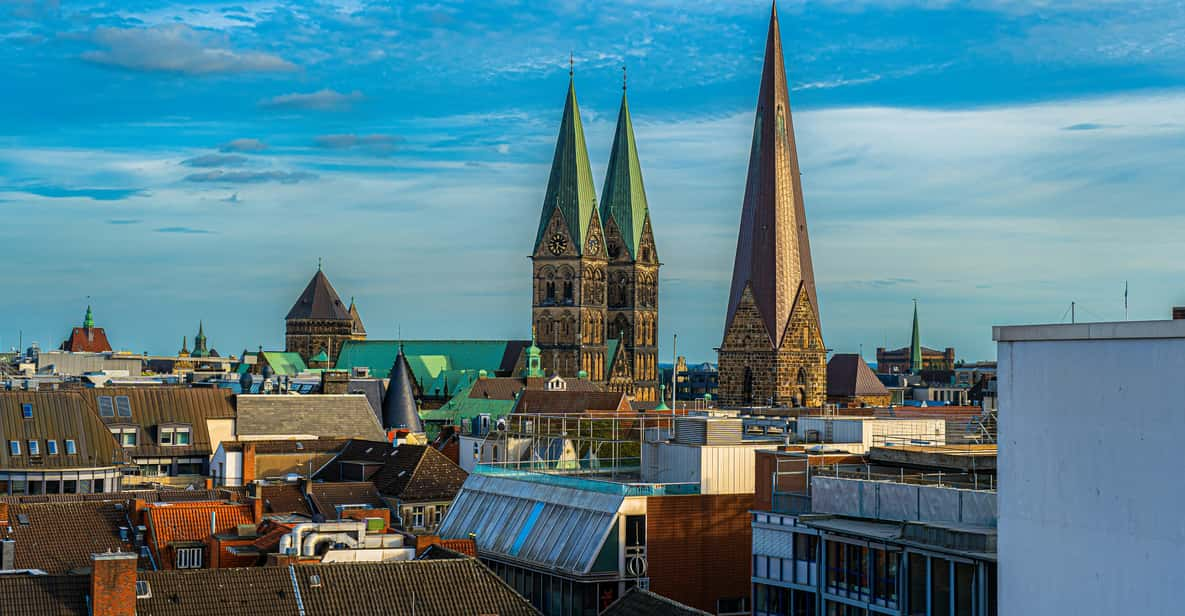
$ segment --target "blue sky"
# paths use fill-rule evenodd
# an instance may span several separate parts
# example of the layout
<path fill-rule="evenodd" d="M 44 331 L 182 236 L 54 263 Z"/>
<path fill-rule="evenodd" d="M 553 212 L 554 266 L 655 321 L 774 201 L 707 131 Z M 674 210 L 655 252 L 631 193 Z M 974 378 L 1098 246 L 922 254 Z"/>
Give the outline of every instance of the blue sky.
<path fill-rule="evenodd" d="M 0 348 L 24 339 L 55 347 L 80 320 L 88 300 L 117 348 L 172 353 L 203 318 L 211 343 L 224 353 L 283 345 L 283 316 L 323 256 L 326 271 L 343 297 L 355 296 L 372 338 L 521 338 L 529 333 L 529 260 L 572 53 L 594 173 L 601 185 L 620 93 L 621 65 L 628 65 L 631 103 L 662 268 L 660 337 L 678 332 L 681 353 L 706 361 L 721 334 L 769 6 L 763 1 L 678 2 L 671 0 L 399 2 L 62 3 L 6 0 L 0 11 L 0 238 L 5 264 L 0 296 Z M 965 359 L 994 358 L 991 324 L 1061 321 L 1073 299 L 1083 320 L 1122 319 L 1124 280 L 1131 284 L 1131 319 L 1165 318 L 1173 303 L 1185 303 L 1181 231 L 1185 226 L 1185 6 L 1180 1 L 802 0 L 779 4 L 826 343 L 840 353 L 908 343 L 911 298 L 920 298 L 924 344 L 955 347 Z"/>

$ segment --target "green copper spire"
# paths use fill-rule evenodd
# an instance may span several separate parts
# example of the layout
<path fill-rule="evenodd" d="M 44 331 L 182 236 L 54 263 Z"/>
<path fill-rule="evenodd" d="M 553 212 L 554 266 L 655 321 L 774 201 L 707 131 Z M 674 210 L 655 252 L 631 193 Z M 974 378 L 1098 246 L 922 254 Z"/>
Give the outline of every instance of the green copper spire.
<path fill-rule="evenodd" d="M 654 411 L 665 411 L 672 410 L 666 405 L 665 398 L 665 384 L 660 384 L 659 389 L 659 404 L 655 407 Z"/>
<path fill-rule="evenodd" d="M 910 371 L 915 374 L 920 373 L 922 366 L 922 360 L 917 307 L 917 301 L 915 298 L 914 303 L 914 308 L 912 332 L 910 351 Z"/>
<path fill-rule="evenodd" d="M 95 323 L 93 317 L 92 311 L 90 306 L 88 304 L 84 320 L 83 327 L 87 329 L 91 329 L 95 327 Z"/>
<path fill-rule="evenodd" d="M 533 327 L 531 345 L 527 348 L 526 353 L 527 357 L 526 362 L 527 366 L 525 376 L 529 378 L 538 377 L 544 377 L 545 374 L 541 366 L 541 351 L 535 342 L 535 332 Z"/>
<path fill-rule="evenodd" d="M 207 346 L 207 339 L 204 333 L 204 325 L 202 321 L 199 321 L 199 330 L 195 338 L 195 345 L 191 354 L 192 356 L 199 357 L 207 357 L 209 353 Z"/>
<path fill-rule="evenodd" d="M 570 79 L 564 111 L 543 206 L 535 247 L 535 252 L 539 249 L 554 212 L 559 209 L 578 255 L 583 252 L 589 226 L 597 209 L 597 200 L 574 85 L 574 80 Z"/>
<path fill-rule="evenodd" d="M 649 217 L 647 201 L 627 98 L 623 88 L 623 92 L 617 125 L 602 193 L 601 216 L 606 227 L 611 219 L 616 223 L 631 257 L 636 259 L 645 224 Z"/>

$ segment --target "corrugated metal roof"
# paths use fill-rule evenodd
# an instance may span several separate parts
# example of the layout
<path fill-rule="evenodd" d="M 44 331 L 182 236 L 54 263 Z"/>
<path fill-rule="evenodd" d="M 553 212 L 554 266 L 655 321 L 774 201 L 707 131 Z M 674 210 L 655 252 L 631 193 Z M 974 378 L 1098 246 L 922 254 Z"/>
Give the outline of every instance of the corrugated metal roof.
<path fill-rule="evenodd" d="M 624 496 L 540 484 L 482 475 L 470 475 L 442 522 L 439 533 L 442 538 L 465 538 L 474 533 L 480 552 L 525 562 L 538 567 L 558 570 L 578 575 L 589 573 L 618 515 Z"/>

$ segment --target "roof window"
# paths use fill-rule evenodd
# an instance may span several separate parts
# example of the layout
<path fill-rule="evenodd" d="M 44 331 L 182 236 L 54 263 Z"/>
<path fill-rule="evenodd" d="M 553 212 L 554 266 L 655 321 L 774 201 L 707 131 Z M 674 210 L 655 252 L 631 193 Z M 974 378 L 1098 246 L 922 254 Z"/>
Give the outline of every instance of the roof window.
<path fill-rule="evenodd" d="M 24 403 L 22 406 L 22 415 L 24 419 L 31 419 L 33 416 L 33 409 L 32 404 Z"/>

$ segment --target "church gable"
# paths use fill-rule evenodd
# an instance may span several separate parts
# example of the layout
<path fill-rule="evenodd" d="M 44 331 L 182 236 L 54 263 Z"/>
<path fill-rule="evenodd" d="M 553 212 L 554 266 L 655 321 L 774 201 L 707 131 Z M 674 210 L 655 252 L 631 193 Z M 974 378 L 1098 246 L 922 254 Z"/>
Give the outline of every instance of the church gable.
<path fill-rule="evenodd" d="M 608 371 L 610 380 L 632 380 L 633 376 L 630 367 L 629 352 L 624 344 L 619 341 L 611 359 L 609 371 Z"/>
<path fill-rule="evenodd" d="M 779 349 L 821 351 L 825 350 L 818 319 L 806 285 L 800 284 L 795 301 L 785 327 L 783 337 L 779 345 Z"/>
<path fill-rule="evenodd" d="M 631 260 L 631 256 L 625 245 L 625 241 L 621 234 L 620 228 L 611 213 L 604 223 L 606 252 L 611 264 L 628 264 Z"/>
<path fill-rule="evenodd" d="M 731 321 L 727 324 L 721 350 L 734 351 L 771 351 L 773 346 L 750 287 L 746 284 Z"/>
<path fill-rule="evenodd" d="M 534 252 L 534 256 L 543 258 L 554 257 L 578 256 L 578 252 L 570 233 L 563 212 L 558 208 L 554 208 L 550 220 L 540 236 Z"/>
<path fill-rule="evenodd" d="M 591 213 L 586 235 L 587 237 L 582 253 L 582 256 L 593 258 L 604 258 L 605 252 L 605 241 L 600 219 L 598 212 L 595 210 Z"/>
<path fill-rule="evenodd" d="M 646 264 L 653 265 L 658 263 L 658 256 L 651 228 L 649 215 L 647 215 L 644 223 L 638 250 L 637 262 Z"/>

